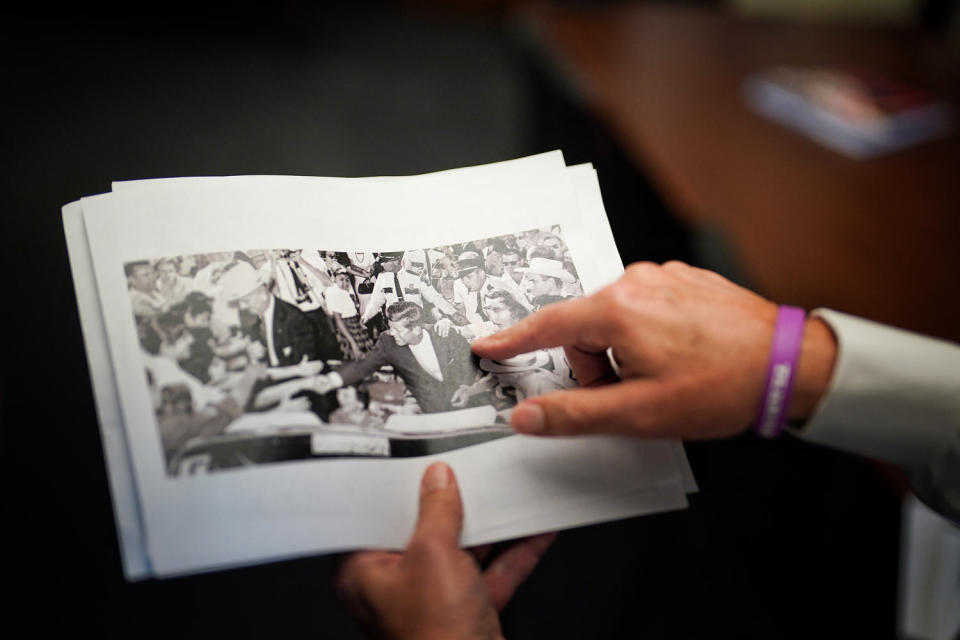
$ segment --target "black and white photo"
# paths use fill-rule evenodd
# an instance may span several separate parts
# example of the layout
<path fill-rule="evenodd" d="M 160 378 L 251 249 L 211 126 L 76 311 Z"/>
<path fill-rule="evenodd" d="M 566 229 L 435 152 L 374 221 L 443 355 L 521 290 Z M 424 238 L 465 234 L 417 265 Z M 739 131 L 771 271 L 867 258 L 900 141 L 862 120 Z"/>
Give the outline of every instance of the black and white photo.
<path fill-rule="evenodd" d="M 454 244 L 400 251 L 354 252 L 307 249 L 254 249 L 138 260 L 125 264 L 129 294 L 168 475 L 176 476 L 281 461 L 337 457 L 407 457 L 437 453 L 507 436 L 510 411 L 520 399 L 577 385 L 561 348 L 540 351 L 501 362 L 481 360 L 470 352 L 471 341 L 510 326 L 542 306 L 582 295 L 582 287 L 559 225 Z"/>

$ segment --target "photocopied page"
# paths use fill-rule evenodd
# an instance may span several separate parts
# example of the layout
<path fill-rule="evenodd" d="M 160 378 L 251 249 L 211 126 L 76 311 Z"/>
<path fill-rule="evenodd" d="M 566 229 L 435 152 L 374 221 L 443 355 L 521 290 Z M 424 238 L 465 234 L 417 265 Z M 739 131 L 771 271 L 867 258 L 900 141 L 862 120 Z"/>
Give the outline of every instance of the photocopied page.
<path fill-rule="evenodd" d="M 132 475 L 131 465 L 114 377 L 109 362 L 104 324 L 95 285 L 80 203 L 76 202 L 64 207 L 63 220 L 90 366 L 110 483 L 125 575 L 129 581 L 145 577 L 150 573 L 147 559 L 139 505 Z M 492 181 L 502 186 L 525 181 L 542 172 L 554 172 L 565 167 L 561 151 L 553 151 L 533 156 L 478 166 L 451 169 L 417 176 L 365 178 L 342 178 L 308 177 L 312 181 L 339 181 L 417 179 L 433 179 L 438 176 L 459 181 Z M 113 189 L 150 188 L 204 180 L 220 180 L 224 178 L 189 177 L 185 178 L 164 178 L 113 182 Z M 294 176 L 283 176 L 284 179 L 301 179 Z"/>
<path fill-rule="evenodd" d="M 271 177 L 144 181 L 81 202 L 111 362 L 145 533 L 126 535 L 124 524 L 133 522 L 136 502 L 113 490 L 123 542 L 145 537 L 145 564 L 126 573 L 168 575 L 339 549 L 403 546 L 412 526 L 419 475 L 438 455 L 453 465 L 461 481 L 468 516 L 464 540 L 474 543 L 682 506 L 693 479 L 676 442 L 627 443 L 608 438 L 549 441 L 516 436 L 505 426 L 516 398 L 568 384 L 558 354 L 534 353 L 523 362 L 463 362 L 447 356 L 448 342 L 469 352 L 468 341 L 531 311 L 514 305 L 518 283 L 482 282 L 477 291 L 445 292 L 478 315 L 425 323 L 414 305 L 419 296 L 441 310 L 445 299 L 426 288 L 379 274 L 363 294 L 378 301 L 402 290 L 412 299 L 393 302 L 411 312 L 390 329 L 389 350 L 382 339 L 345 358 L 351 339 L 350 291 L 364 270 L 356 268 L 349 283 L 334 257 L 354 253 L 359 266 L 369 254 L 443 266 L 442 254 L 457 246 L 460 270 L 483 272 L 479 246 L 510 258 L 511 243 L 540 243 L 568 262 L 538 256 L 519 269 L 563 283 L 566 298 L 594 290 L 619 275 L 597 261 L 595 246 L 610 241 L 606 219 L 586 221 L 562 158 L 557 169 L 532 172 L 519 184 L 490 188 L 496 180 L 351 180 Z M 145 262 L 160 269 L 198 259 L 215 269 L 217 252 L 250 259 L 223 265 L 237 286 L 260 285 L 265 269 L 277 276 L 269 303 L 284 309 L 291 299 L 316 317 L 341 302 L 330 334 L 347 339 L 327 345 L 340 357 L 284 362 L 300 352 L 268 331 L 263 345 L 244 335 L 228 336 L 216 346 L 243 346 L 245 362 L 222 372 L 183 376 L 156 353 L 145 352 L 143 310 L 151 305 L 151 292 L 134 292 L 132 272 Z M 252 381 L 254 345 L 269 352 L 268 373 L 277 383 L 243 396 L 276 404 L 266 412 L 241 404 L 238 390 Z M 171 327 L 161 330 L 159 349 L 188 355 L 187 332 Z M 306 449 L 309 455 L 273 452 L 262 461 L 265 434 Z M 75 223 L 81 212 L 68 207 L 63 214 L 69 244 L 83 242 Z M 218 437 L 183 442 L 175 434 L 208 428 Z M 453 427 L 408 427 L 418 414 L 438 425 L 446 412 Z M 310 310 L 309 293 L 323 289 L 322 307 Z M 316 399 L 296 394 L 306 379 Z M 424 372 L 434 375 L 435 385 L 417 382 Z M 98 411 L 111 402 L 98 393 Z M 435 283 L 460 282 L 440 276 Z M 204 312 L 221 321 L 215 308 Z M 72 262 L 83 258 L 71 248 Z"/>
<path fill-rule="evenodd" d="M 123 571 L 129 581 L 149 576 L 150 571 L 144 551 L 145 541 L 139 503 L 128 450 L 120 403 L 110 359 L 105 329 L 98 296 L 79 201 L 63 207 L 63 220 L 72 274 L 100 429 L 120 547 Z"/>

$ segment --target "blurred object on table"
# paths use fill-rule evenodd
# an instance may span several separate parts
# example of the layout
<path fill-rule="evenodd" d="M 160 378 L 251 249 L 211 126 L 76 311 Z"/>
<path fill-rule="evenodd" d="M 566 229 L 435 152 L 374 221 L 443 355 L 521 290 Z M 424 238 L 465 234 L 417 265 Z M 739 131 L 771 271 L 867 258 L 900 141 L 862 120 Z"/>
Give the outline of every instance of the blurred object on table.
<path fill-rule="evenodd" d="M 924 91 L 867 70 L 832 67 L 784 67 L 774 68 L 751 77 L 745 82 L 745 96 L 749 105 L 760 114 L 796 130 L 834 150 L 851 157 L 865 159 L 911 146 L 922 141 L 944 135 L 953 129 L 953 117 L 949 107 Z"/>

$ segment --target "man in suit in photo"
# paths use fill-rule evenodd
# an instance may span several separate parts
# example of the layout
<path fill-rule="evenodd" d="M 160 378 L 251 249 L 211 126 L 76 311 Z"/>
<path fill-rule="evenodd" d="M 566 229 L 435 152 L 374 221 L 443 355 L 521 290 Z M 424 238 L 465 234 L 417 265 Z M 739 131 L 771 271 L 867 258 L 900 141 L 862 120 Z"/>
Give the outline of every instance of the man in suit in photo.
<path fill-rule="evenodd" d="M 514 299 L 528 310 L 532 310 L 530 304 L 519 287 L 509 277 L 505 279 L 493 276 L 487 273 L 484 258 L 474 251 L 465 251 L 458 257 L 458 278 L 454 283 L 454 298 L 455 302 L 463 305 L 468 322 L 472 324 L 481 324 L 487 320 L 483 307 L 483 301 L 491 292 L 499 290 L 507 291 Z"/>
<path fill-rule="evenodd" d="M 458 409 L 450 403 L 453 395 L 461 385 L 473 384 L 477 374 L 468 342 L 455 331 L 443 331 L 438 327 L 423 325 L 421 307 L 412 301 L 401 301 L 387 306 L 388 331 L 381 334 L 375 346 L 363 359 L 348 363 L 316 381 L 314 389 L 322 392 L 335 388 L 360 382 L 385 365 L 391 365 L 418 403 L 424 414 Z"/>
<path fill-rule="evenodd" d="M 265 276 L 246 262 L 239 262 L 222 275 L 219 283 L 221 296 L 229 303 L 235 306 L 242 312 L 246 312 L 257 319 L 250 331 L 251 337 L 261 342 L 266 348 L 266 359 L 270 367 L 288 366 L 300 363 L 303 359 L 312 360 L 320 359 L 319 342 L 316 325 L 297 307 L 278 298 L 270 292 Z"/>

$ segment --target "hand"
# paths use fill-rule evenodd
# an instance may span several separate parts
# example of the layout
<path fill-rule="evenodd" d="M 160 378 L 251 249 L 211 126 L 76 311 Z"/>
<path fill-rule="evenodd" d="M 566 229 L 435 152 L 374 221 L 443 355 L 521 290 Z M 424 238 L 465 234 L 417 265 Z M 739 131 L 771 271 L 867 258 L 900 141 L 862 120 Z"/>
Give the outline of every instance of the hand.
<path fill-rule="evenodd" d="M 657 437 L 706 438 L 728 436 L 748 428 L 759 406 L 778 306 L 714 273 L 672 261 L 662 266 L 649 263 L 632 264 L 620 280 L 587 298 L 551 305 L 499 333 L 474 341 L 472 351 L 485 358 L 502 359 L 521 353 L 561 345 L 582 388 L 555 392 L 527 400 L 514 408 L 512 426 L 520 432 L 550 434 L 615 433 Z M 835 338 L 822 320 L 808 319 L 788 415 L 795 419 L 809 416 L 828 384 L 836 352 Z M 617 377 L 606 353 L 610 347 L 622 377 Z"/>
<path fill-rule="evenodd" d="M 211 384 L 216 385 L 223 382 L 227 379 L 228 370 L 226 362 L 221 357 L 214 357 L 208 366 L 207 373 Z"/>
<path fill-rule="evenodd" d="M 280 412 L 291 412 L 296 413 L 310 411 L 311 405 L 309 399 L 303 396 L 300 396 L 295 398 L 285 398 L 281 400 L 278 406 L 273 409 L 273 411 Z"/>
<path fill-rule="evenodd" d="M 257 408 L 261 408 L 288 400 L 294 395 L 305 390 L 310 389 L 311 380 L 306 380 L 298 378 L 281 383 L 265 387 L 258 392 L 253 404 Z"/>
<path fill-rule="evenodd" d="M 337 387 L 331 379 L 329 375 L 317 375 L 311 379 L 307 388 L 318 394 L 322 395 Z"/>
<path fill-rule="evenodd" d="M 323 370 L 325 365 L 322 360 L 309 360 L 308 356 L 304 355 L 301 361 L 296 365 L 296 369 L 290 373 L 300 377 L 311 377 L 319 374 Z"/>
<path fill-rule="evenodd" d="M 261 342 L 253 340 L 255 341 L 250 341 L 246 348 L 246 352 L 250 361 L 255 362 L 262 360 L 266 357 L 266 347 Z"/>
<path fill-rule="evenodd" d="M 546 534 L 522 540 L 496 557 L 482 574 L 473 555 L 457 547 L 463 516 L 461 499 L 452 470 L 444 463 L 435 463 L 428 468 L 421 481 L 419 518 L 413 535 L 404 553 L 370 551 L 351 554 L 343 564 L 337 582 L 339 593 L 356 618 L 375 637 L 399 639 L 410 638 L 423 639 L 502 638 L 497 614 L 507 603 L 523 580 L 530 574 L 556 535 Z"/>
<path fill-rule="evenodd" d="M 460 385 L 451 398 L 451 406 L 459 408 L 465 407 L 471 396 L 471 386 L 467 385 Z"/>
<path fill-rule="evenodd" d="M 438 321 L 435 325 L 435 329 L 437 333 L 440 337 L 447 337 L 452 329 L 455 330 L 452 320 L 450 318 L 444 317 Z"/>

